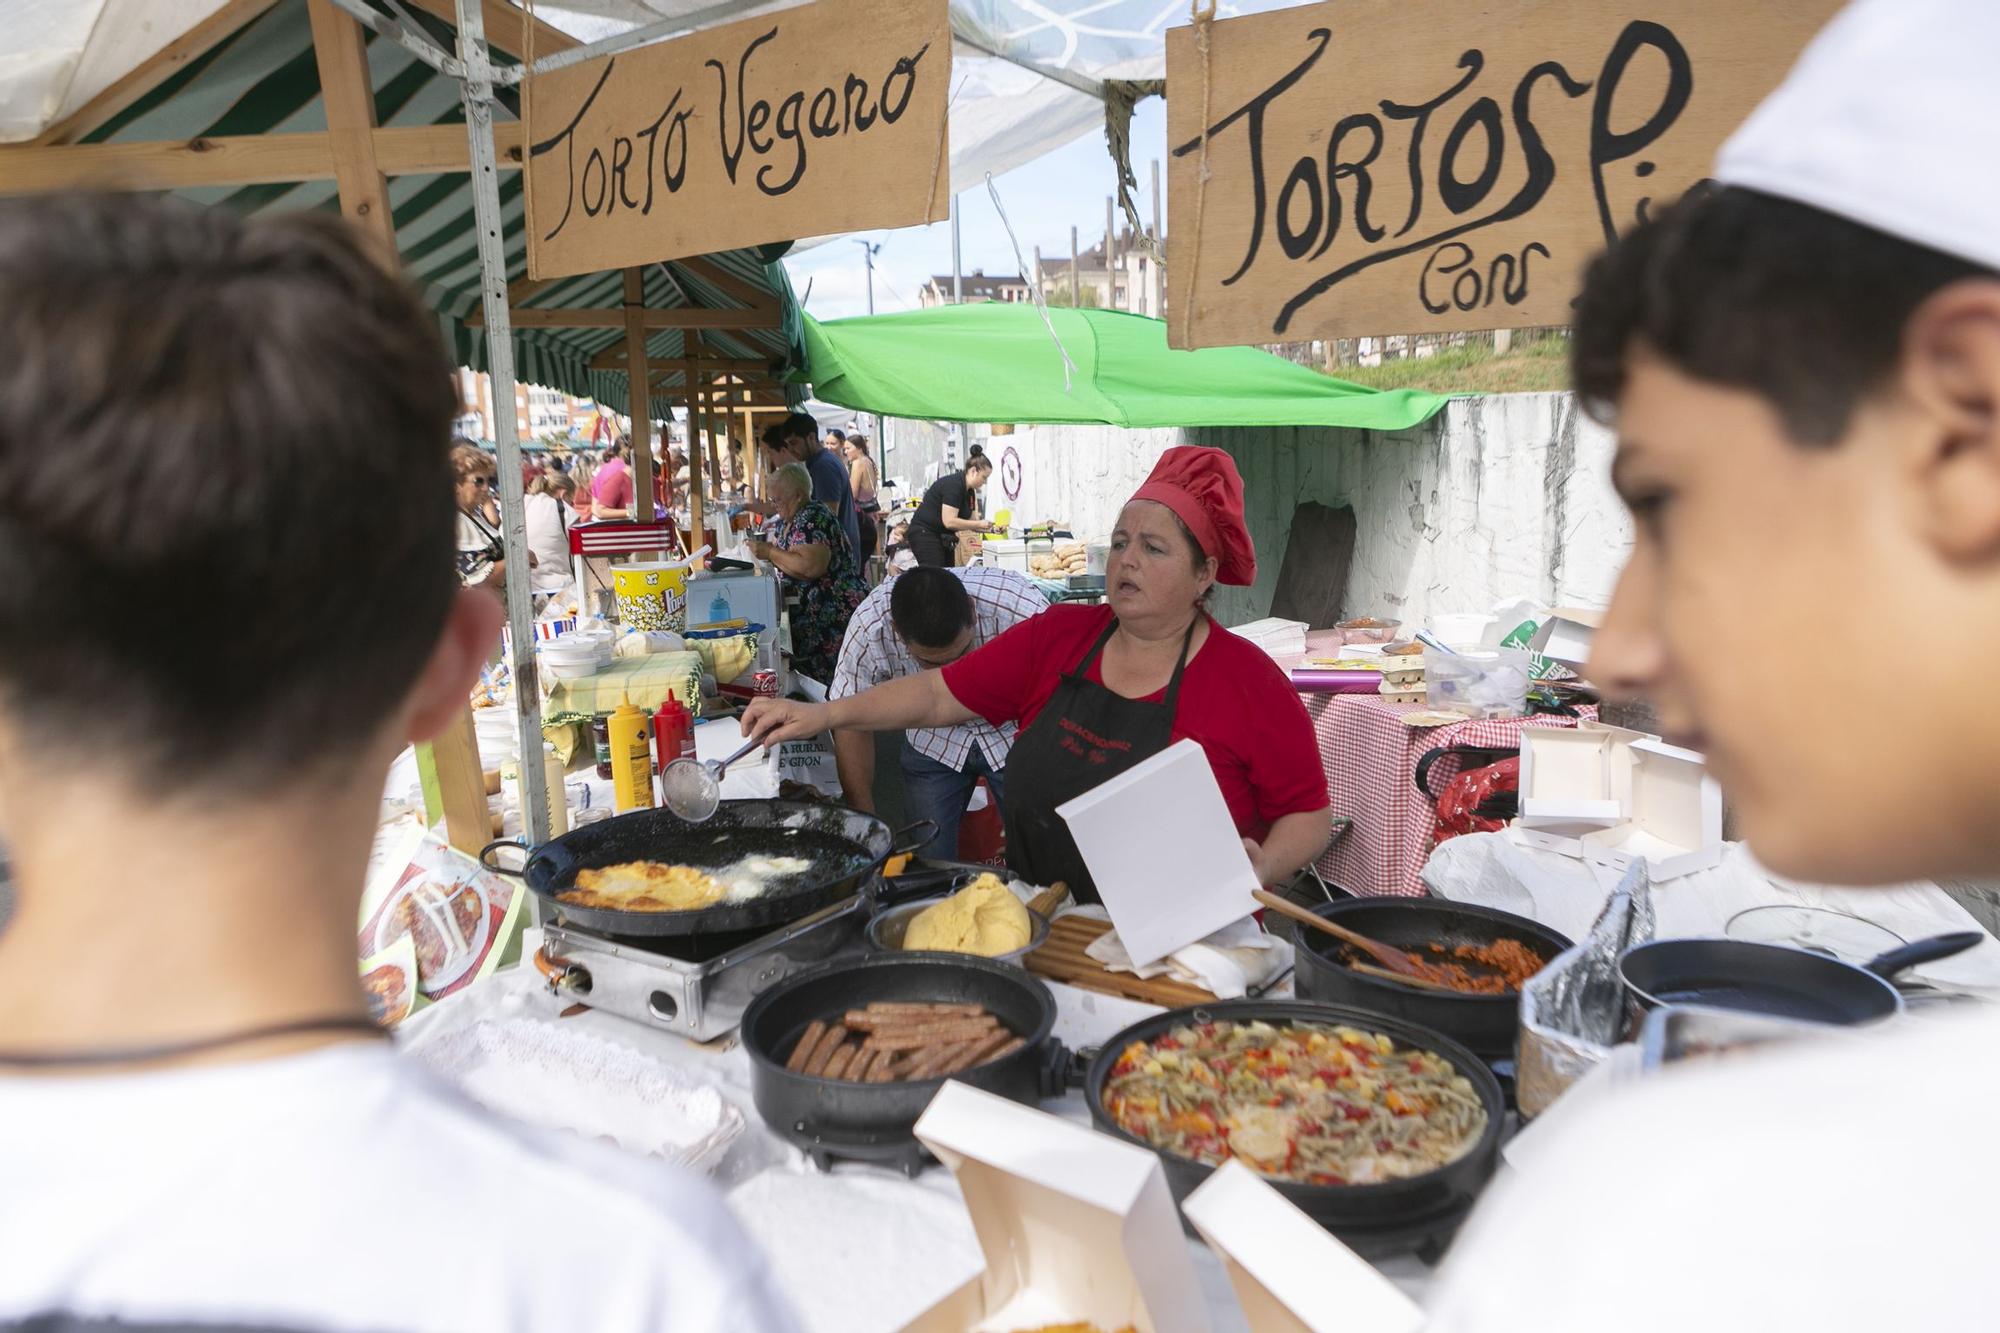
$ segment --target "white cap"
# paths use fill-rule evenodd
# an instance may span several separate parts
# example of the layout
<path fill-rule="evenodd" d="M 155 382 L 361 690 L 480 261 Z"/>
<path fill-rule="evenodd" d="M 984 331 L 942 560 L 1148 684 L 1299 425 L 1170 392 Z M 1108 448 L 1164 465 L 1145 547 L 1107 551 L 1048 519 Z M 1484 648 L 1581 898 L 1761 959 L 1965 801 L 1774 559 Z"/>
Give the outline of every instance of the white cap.
<path fill-rule="evenodd" d="M 1985 266 L 2000 269 L 2000 0 L 1855 0 L 1812 40 L 1786 79 L 1723 145 L 1713 177 L 1720 182 L 1794 200 Z"/>

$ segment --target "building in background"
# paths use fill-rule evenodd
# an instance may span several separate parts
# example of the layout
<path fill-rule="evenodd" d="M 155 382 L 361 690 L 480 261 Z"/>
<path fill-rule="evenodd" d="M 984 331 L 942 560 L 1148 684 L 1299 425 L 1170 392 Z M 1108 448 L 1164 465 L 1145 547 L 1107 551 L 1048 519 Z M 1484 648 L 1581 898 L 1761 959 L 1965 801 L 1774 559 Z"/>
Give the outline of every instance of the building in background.
<path fill-rule="evenodd" d="M 576 398 L 556 390 L 517 382 L 515 389 L 515 425 L 517 437 L 524 441 L 587 436 L 597 416 L 597 407 L 591 400 Z M 456 424 L 457 434 L 487 442 L 495 438 L 491 380 L 488 374 L 461 367 L 454 372 L 454 382 L 461 408 Z"/>
<path fill-rule="evenodd" d="M 970 274 L 961 276 L 959 284 L 964 303 L 1004 302 L 1016 303 L 1031 301 L 1032 287 L 1028 279 L 1021 275 L 988 276 L 980 269 L 974 269 Z M 925 309 L 953 303 L 953 277 L 949 274 L 931 276 L 919 289 L 920 305 Z"/>
<path fill-rule="evenodd" d="M 1077 256 L 1074 288 L 1071 276 L 1071 260 L 1066 257 L 1045 257 L 1038 246 L 1035 261 L 1035 280 L 1047 304 L 1121 310 L 1157 318 L 1165 316 L 1164 272 L 1151 250 L 1156 247 L 1150 232 L 1136 235 L 1129 228 L 1118 231 L 1107 263 L 1106 246 L 1102 240 Z"/>

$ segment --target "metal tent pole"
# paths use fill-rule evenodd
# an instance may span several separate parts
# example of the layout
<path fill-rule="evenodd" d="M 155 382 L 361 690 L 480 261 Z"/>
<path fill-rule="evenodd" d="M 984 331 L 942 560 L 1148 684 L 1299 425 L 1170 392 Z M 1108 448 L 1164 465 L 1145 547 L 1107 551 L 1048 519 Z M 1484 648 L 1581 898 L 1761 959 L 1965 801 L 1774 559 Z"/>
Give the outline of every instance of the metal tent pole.
<path fill-rule="evenodd" d="M 468 134 L 489 375 L 495 404 L 494 426 L 506 562 L 505 585 L 512 641 L 510 666 L 520 739 L 519 784 L 524 835 L 532 845 L 549 840 L 549 796 L 542 757 L 541 702 L 536 671 L 520 448 L 515 410 L 516 388 L 492 111 L 495 84 L 485 36 L 482 0 L 457 0 L 459 59 L 465 70 L 461 91 Z"/>
<path fill-rule="evenodd" d="M 958 197 L 955 192 L 950 198 L 951 245 L 952 253 L 952 300 L 954 304 L 963 303 L 960 221 L 959 223 Z"/>

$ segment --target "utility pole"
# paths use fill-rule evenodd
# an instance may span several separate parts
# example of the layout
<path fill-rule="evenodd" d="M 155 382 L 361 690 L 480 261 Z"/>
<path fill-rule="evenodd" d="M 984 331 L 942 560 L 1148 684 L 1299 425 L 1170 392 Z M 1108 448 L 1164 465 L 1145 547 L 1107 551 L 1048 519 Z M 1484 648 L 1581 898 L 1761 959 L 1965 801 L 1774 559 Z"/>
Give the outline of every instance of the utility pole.
<path fill-rule="evenodd" d="M 1153 237 L 1157 252 L 1164 253 L 1161 212 L 1160 164 L 1157 158 L 1151 162 L 1151 222 Z"/>
<path fill-rule="evenodd" d="M 879 249 L 879 244 L 872 245 L 863 238 L 854 238 L 855 242 L 863 247 L 867 277 L 866 286 L 868 314 L 872 317 L 875 312 L 873 289 L 873 260 Z M 878 459 L 886 459 L 887 444 L 881 414 L 873 414 L 875 443 Z"/>
<path fill-rule="evenodd" d="M 867 313 L 872 316 L 875 312 L 875 306 L 873 292 L 873 258 L 879 249 L 879 245 L 871 245 L 866 239 L 854 238 L 854 243 L 863 247 L 867 276 Z"/>
<path fill-rule="evenodd" d="M 1071 303 L 1073 308 L 1080 308 L 1080 287 L 1078 229 L 1073 225 L 1071 229 Z"/>
<path fill-rule="evenodd" d="M 1105 212 L 1106 228 L 1104 252 L 1107 276 L 1106 308 L 1121 309 L 1117 297 L 1117 274 L 1114 201 L 1113 197 L 1107 195 Z"/>
<path fill-rule="evenodd" d="M 952 300 L 954 304 L 963 303 L 960 223 L 959 219 L 958 196 L 954 193 L 950 198 L 950 212 L 952 267 Z"/>

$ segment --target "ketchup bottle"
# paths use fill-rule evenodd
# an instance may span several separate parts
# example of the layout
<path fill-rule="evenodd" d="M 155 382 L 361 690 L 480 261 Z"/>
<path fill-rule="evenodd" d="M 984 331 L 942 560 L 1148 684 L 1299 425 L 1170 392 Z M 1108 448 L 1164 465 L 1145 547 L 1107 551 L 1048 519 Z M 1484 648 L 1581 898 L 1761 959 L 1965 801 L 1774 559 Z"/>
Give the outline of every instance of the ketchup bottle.
<path fill-rule="evenodd" d="M 657 770 L 664 772 L 665 767 L 682 756 L 684 741 L 691 731 L 692 719 L 690 711 L 670 694 L 656 712 L 654 738 Z"/>

